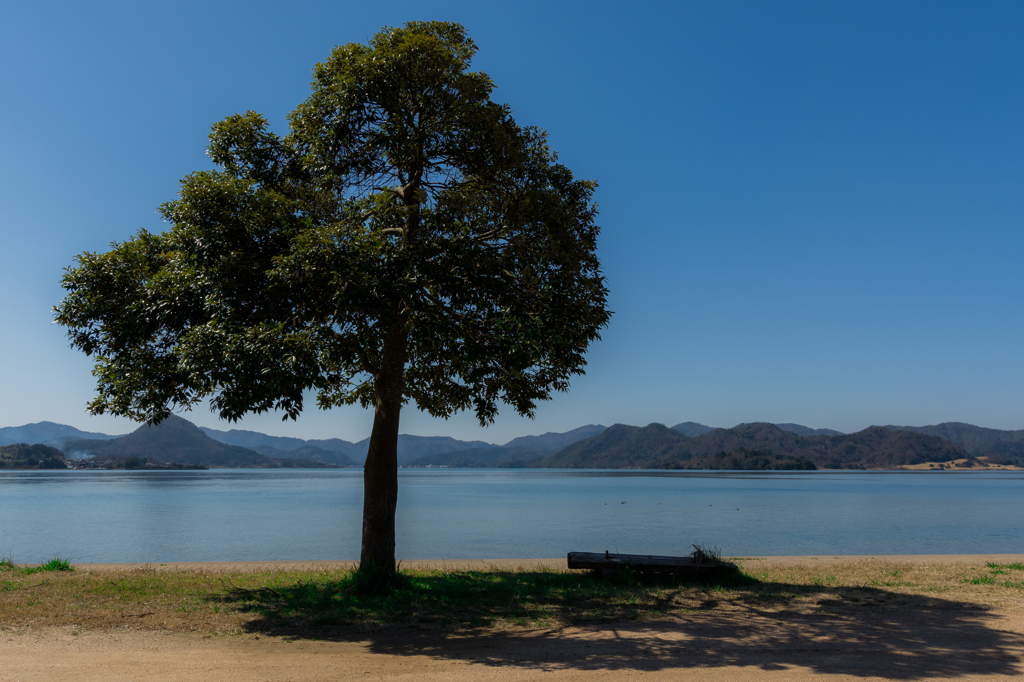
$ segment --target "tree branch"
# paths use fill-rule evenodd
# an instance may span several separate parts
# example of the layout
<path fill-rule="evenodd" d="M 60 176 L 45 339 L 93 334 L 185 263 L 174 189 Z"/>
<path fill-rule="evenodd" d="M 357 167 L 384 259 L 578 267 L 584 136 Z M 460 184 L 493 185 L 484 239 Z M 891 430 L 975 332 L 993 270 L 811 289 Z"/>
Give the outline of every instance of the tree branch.
<path fill-rule="evenodd" d="M 500 235 L 501 228 L 495 228 L 476 236 L 474 239 L 477 241 L 484 241 L 492 239 Z"/>

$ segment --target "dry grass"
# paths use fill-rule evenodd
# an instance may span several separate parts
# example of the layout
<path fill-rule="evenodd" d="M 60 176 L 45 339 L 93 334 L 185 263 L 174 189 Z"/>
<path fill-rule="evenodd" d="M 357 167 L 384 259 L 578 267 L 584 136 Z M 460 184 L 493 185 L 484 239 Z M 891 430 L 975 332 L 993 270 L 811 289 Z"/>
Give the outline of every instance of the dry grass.
<path fill-rule="evenodd" d="M 551 571 L 407 571 L 405 586 L 387 597 L 359 595 L 348 571 L 218 573 L 214 572 L 160 572 L 150 569 L 115 572 L 30 572 L 8 566 L 0 568 L 0 628 L 13 629 L 59 626 L 103 630 L 134 628 L 215 633 L 258 632 L 305 635 L 327 629 L 512 629 L 687 617 L 691 614 L 737 616 L 747 613 L 805 616 L 827 612 L 831 617 L 852 618 L 914 608 L 941 617 L 941 612 L 993 607 L 1020 611 L 1024 605 L 1024 565 L 900 564 L 870 559 L 817 566 L 781 567 L 762 561 L 740 561 L 744 571 L 739 578 L 711 584 L 681 584 L 668 579 L 649 580 L 630 575 L 611 583 L 587 573 Z"/>

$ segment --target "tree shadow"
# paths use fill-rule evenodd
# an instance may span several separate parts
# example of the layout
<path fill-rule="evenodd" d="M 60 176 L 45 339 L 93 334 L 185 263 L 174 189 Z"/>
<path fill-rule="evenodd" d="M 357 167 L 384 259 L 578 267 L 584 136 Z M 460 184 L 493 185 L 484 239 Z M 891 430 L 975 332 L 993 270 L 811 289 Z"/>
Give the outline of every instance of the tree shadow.
<path fill-rule="evenodd" d="M 471 573 L 453 589 L 452 575 L 418 579 L 416 588 L 381 598 L 352 600 L 339 583 L 304 583 L 276 589 L 234 591 L 222 599 L 257 616 L 244 626 L 248 632 L 299 639 L 365 642 L 372 652 L 544 670 L 645 670 L 754 666 L 766 671 L 803 667 L 820 674 L 838 674 L 908 680 L 976 675 L 1020 675 L 1024 636 L 1001 627 L 1000 616 L 984 605 L 917 594 L 896 593 L 873 587 L 809 586 L 740 578 L 725 585 L 667 585 L 646 581 L 665 595 L 636 605 L 623 600 L 602 611 L 597 603 L 604 598 L 599 585 L 580 583 L 583 591 L 575 595 L 564 590 L 552 597 L 550 588 L 566 577 L 580 581 L 579 574 L 507 573 L 504 579 L 475 579 Z M 517 616 L 574 623 L 567 627 L 501 630 L 488 627 L 497 622 L 516 622 Z M 397 614 L 401 624 L 382 626 L 373 613 Z M 516 594 L 524 595 L 529 604 L 517 610 Z M 673 599 L 685 594 L 687 600 L 682 609 Z M 524 585 L 536 588 L 534 594 L 524 594 Z M 608 595 L 619 589 L 623 586 L 608 585 Z"/>

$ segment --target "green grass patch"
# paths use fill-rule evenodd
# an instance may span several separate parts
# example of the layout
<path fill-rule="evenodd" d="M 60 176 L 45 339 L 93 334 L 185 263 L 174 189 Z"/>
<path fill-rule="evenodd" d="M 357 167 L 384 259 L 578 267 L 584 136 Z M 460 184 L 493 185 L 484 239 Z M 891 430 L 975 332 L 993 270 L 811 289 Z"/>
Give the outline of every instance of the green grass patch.
<path fill-rule="evenodd" d="M 38 566 L 22 569 L 25 573 L 30 575 L 38 572 L 57 571 L 63 571 L 67 572 L 74 571 L 74 567 L 69 560 L 55 557 L 53 559 Z"/>
<path fill-rule="evenodd" d="M 20 573 L 26 575 L 30 575 L 41 572 L 56 571 L 68 572 L 76 570 L 69 560 L 55 557 L 49 561 L 38 566 L 22 568 L 16 565 L 11 558 L 0 559 L 0 572 L 15 573 Z"/>
<path fill-rule="evenodd" d="M 916 587 L 915 583 L 903 580 L 903 571 L 896 569 L 886 569 L 881 572 L 881 576 L 876 579 L 872 579 L 867 582 L 871 585 L 878 587 Z"/>
<path fill-rule="evenodd" d="M 982 576 L 969 579 L 965 579 L 964 582 L 976 585 L 984 585 L 995 584 L 996 580 L 994 576 L 989 575 L 987 576 Z"/>
<path fill-rule="evenodd" d="M 1009 575 L 1013 571 L 1024 571 L 1024 563 L 1019 562 L 1002 564 L 990 562 L 985 565 L 989 571 L 989 575 L 972 578 L 966 578 L 961 582 L 979 585 L 984 585 L 997 584 L 997 576 Z M 1024 587 L 1024 581 L 1020 580 L 1005 580 L 1000 583 L 1003 587 L 1014 588 Z"/>

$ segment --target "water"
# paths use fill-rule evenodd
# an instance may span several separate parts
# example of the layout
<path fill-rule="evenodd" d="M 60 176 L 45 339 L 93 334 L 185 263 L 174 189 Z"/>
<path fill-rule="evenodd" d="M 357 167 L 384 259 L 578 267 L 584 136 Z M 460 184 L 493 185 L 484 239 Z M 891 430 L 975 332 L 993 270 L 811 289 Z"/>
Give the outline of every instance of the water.
<path fill-rule="evenodd" d="M 671 554 L 687 554 L 692 543 L 708 543 L 731 555 L 1024 553 L 1024 472 L 895 473 L 861 472 L 697 472 L 403 469 L 400 473 L 397 556 L 410 559 L 516 558 L 558 557 L 571 550 Z M 360 470 L 213 470 L 174 472 L 0 472 L 0 557 L 35 563 L 58 555 L 78 563 L 243 560 L 319 560 L 359 558 L 363 477 Z"/>

